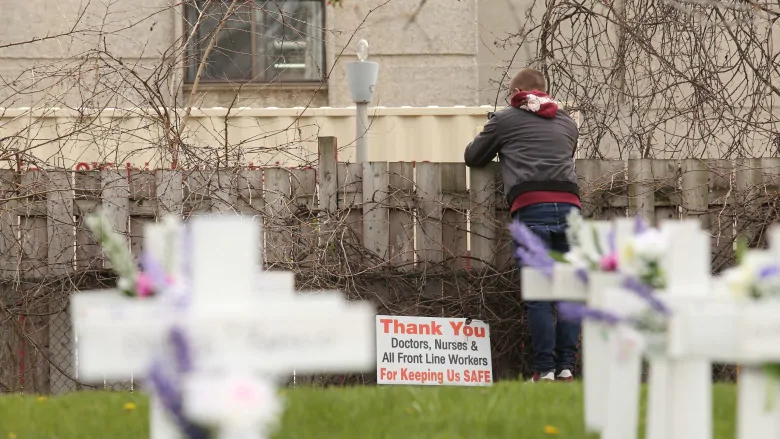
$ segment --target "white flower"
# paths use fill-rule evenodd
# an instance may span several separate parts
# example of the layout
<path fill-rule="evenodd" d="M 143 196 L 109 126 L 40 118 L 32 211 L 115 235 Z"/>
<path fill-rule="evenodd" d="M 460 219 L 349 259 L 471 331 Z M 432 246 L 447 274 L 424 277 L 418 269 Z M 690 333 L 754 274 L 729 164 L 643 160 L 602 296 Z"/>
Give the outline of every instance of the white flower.
<path fill-rule="evenodd" d="M 654 267 L 659 267 L 664 256 L 668 252 L 669 242 L 668 235 L 656 229 L 650 228 L 640 234 L 636 235 L 624 242 L 618 250 L 618 259 L 621 272 L 632 276 L 645 277 L 653 274 Z"/>
<path fill-rule="evenodd" d="M 746 299 L 750 297 L 750 293 L 755 279 L 755 274 L 750 267 L 744 264 L 740 264 L 740 266 L 735 267 L 725 270 L 722 275 L 729 292 L 734 296 L 741 299 Z"/>
<path fill-rule="evenodd" d="M 540 109 L 541 105 L 540 99 L 536 95 L 530 94 L 528 95 L 527 96 L 527 104 L 526 104 L 529 110 L 533 112 L 537 112 Z"/>
<path fill-rule="evenodd" d="M 564 256 L 565 260 L 577 268 L 586 269 L 586 270 L 591 268 L 591 261 L 581 252 L 579 248 L 575 248 L 568 252 Z"/>
<path fill-rule="evenodd" d="M 131 291 L 133 287 L 133 282 L 129 279 L 124 277 L 120 277 L 117 283 L 117 288 L 121 291 Z"/>
<path fill-rule="evenodd" d="M 567 226 L 566 235 L 570 250 L 565 256 L 566 260 L 577 267 L 592 270 L 598 270 L 603 257 L 609 253 L 609 242 L 607 234 L 603 230 L 599 230 L 593 223 L 587 222 L 583 219 L 579 211 L 575 209 L 571 211 L 567 217 Z"/>
<path fill-rule="evenodd" d="M 645 260 L 656 260 L 660 261 L 663 256 L 667 253 L 669 245 L 668 235 L 656 229 L 651 228 L 638 235 L 633 240 L 634 248 L 639 257 Z"/>
<path fill-rule="evenodd" d="M 763 267 L 768 266 L 774 262 L 767 253 L 754 251 L 747 253 L 742 261 L 738 266 L 727 269 L 723 272 L 722 277 L 730 293 L 735 297 L 744 299 L 751 298 L 754 291 L 759 291 L 762 296 L 773 294 L 773 285 L 777 283 L 777 280 L 771 278 L 763 280 L 759 278 L 759 274 Z"/>
<path fill-rule="evenodd" d="M 594 264 L 598 264 L 603 256 L 607 254 L 608 250 L 606 237 L 601 235 L 593 224 L 589 223 L 585 223 L 580 229 L 577 238 L 579 245 L 579 250 L 587 260 Z"/>

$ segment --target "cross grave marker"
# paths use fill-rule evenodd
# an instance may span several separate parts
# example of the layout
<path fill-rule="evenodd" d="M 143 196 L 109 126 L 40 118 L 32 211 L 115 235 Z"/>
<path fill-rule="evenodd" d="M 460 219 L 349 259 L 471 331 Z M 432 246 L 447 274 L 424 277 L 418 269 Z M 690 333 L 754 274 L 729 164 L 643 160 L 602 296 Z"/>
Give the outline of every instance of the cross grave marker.
<path fill-rule="evenodd" d="M 721 281 L 715 284 L 719 300 L 706 304 L 681 308 L 673 317 L 670 326 L 669 350 L 672 357 L 681 358 L 705 359 L 717 362 L 742 364 L 738 382 L 737 439 L 745 439 L 759 437 L 780 437 L 780 399 L 772 400 L 780 397 L 780 385 L 770 380 L 760 366 L 766 362 L 780 362 L 780 325 L 777 318 L 780 313 L 780 303 L 774 298 L 740 301 L 728 292 L 725 283 Z M 768 232 L 769 250 L 751 250 L 746 253 L 744 263 L 780 261 L 780 226 L 775 226 Z"/>
<path fill-rule="evenodd" d="M 530 268 L 522 268 L 521 281 L 524 300 L 551 301 L 585 302 L 589 307 L 598 308 L 600 296 L 594 293 L 617 285 L 622 277 L 616 272 L 588 272 L 588 285 L 577 275 L 576 268 L 572 264 L 555 262 L 552 279 L 548 278 L 538 270 Z M 582 349 L 584 408 L 586 429 L 590 432 L 601 432 L 605 425 L 607 412 L 607 402 L 605 389 L 608 383 L 608 355 L 609 343 L 605 335 L 607 328 L 601 323 L 585 320 L 582 324 Z M 599 239 L 602 246 L 607 245 L 607 237 L 611 230 L 615 231 L 616 244 L 618 248 L 630 234 L 634 224 L 633 219 L 621 218 L 613 221 L 584 221 L 596 230 L 596 237 L 591 233 L 583 233 L 580 239 L 584 241 Z"/>
<path fill-rule="evenodd" d="M 662 334 L 649 340 L 623 331 L 613 331 L 609 371 L 609 383 L 606 388 L 609 411 L 602 439 L 630 439 L 637 436 L 642 347 L 648 342 L 656 348 L 647 352 L 650 362 L 647 421 L 647 439 L 711 438 L 711 362 L 698 358 L 668 357 L 666 345 L 670 334 Z M 689 306 L 699 307 L 716 299 L 710 294 L 711 278 L 709 269 L 710 239 L 696 220 L 670 220 L 661 225 L 674 244 L 663 261 L 667 280 L 667 288 L 656 292 L 663 303 L 671 309 L 672 319 L 679 310 Z M 602 309 L 623 316 L 635 314 L 648 308 L 648 303 L 631 292 L 618 287 L 596 292 L 601 297 Z"/>
<path fill-rule="evenodd" d="M 259 231 L 256 225 L 244 218 L 223 216 L 214 218 L 195 218 L 191 220 L 190 277 L 191 302 L 186 309 L 175 311 L 160 298 L 141 300 L 104 292 L 79 293 L 71 300 L 75 331 L 78 335 L 81 358 L 79 362 L 80 376 L 86 379 L 121 378 L 133 374 L 142 376 L 164 343 L 165 332 L 174 323 L 184 331 L 192 344 L 199 382 L 214 374 L 241 375 L 258 375 L 277 379 L 295 370 L 309 372 L 340 372 L 370 370 L 375 364 L 373 328 L 375 312 L 368 303 L 347 303 L 339 293 L 258 295 L 256 270 L 260 266 Z M 222 431 L 232 431 L 228 425 L 222 425 Z M 255 387 L 264 385 L 258 381 Z"/>

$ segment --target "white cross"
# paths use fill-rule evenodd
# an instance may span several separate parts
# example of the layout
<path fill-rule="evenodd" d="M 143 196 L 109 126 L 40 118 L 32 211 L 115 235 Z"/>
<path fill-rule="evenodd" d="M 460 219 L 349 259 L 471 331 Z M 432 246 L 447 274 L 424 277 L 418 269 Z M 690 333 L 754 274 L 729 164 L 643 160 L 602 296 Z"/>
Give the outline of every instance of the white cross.
<path fill-rule="evenodd" d="M 589 307 L 600 307 L 599 298 L 594 292 L 617 286 L 621 279 L 617 273 L 599 272 L 588 272 L 587 286 L 576 273 L 576 269 L 572 264 L 555 262 L 552 279 L 548 278 L 537 269 L 525 268 L 521 270 L 521 287 L 524 300 L 551 301 L 586 302 Z M 584 407 L 586 429 L 590 432 L 601 432 L 606 422 L 607 411 L 605 390 L 609 374 L 607 359 L 608 342 L 605 336 L 606 326 L 598 322 L 584 321 L 582 325 L 582 351 Z M 587 231 L 596 230 L 597 238 L 590 232 L 581 233 L 580 240 L 584 242 L 588 240 L 599 239 L 602 246 L 607 245 L 607 236 L 611 230 L 615 230 L 616 244 L 620 244 L 634 225 L 633 220 L 623 219 L 615 222 L 609 221 L 585 221 Z"/>
<path fill-rule="evenodd" d="M 766 362 L 780 362 L 780 325 L 777 317 L 780 313 L 780 304 L 774 299 L 739 301 L 728 292 L 723 282 L 716 285 L 720 300 L 698 306 L 687 306 L 676 312 L 672 319 L 669 334 L 669 355 L 678 358 L 707 359 L 711 361 L 743 364 L 747 366 L 740 371 L 738 386 L 737 438 L 744 439 L 759 437 L 780 437 L 780 386 L 768 380 L 760 365 Z M 756 261 L 780 261 L 780 227 L 775 226 L 769 233 L 770 250 L 766 251 L 754 250 L 746 252 L 745 263 Z M 767 403 L 775 394 L 778 398 L 773 405 Z"/>
<path fill-rule="evenodd" d="M 71 300 L 71 312 L 74 317 L 75 335 L 81 337 L 78 344 L 77 359 L 79 378 L 86 382 L 110 379 L 124 379 L 128 376 L 143 374 L 148 366 L 148 355 L 134 355 L 120 360 L 123 351 L 114 352 L 110 351 L 120 347 L 117 343 L 94 341 L 89 333 L 99 334 L 107 316 L 112 330 L 135 332 L 149 335 L 148 346 L 158 346 L 164 338 L 165 325 L 160 325 L 170 313 L 161 297 L 138 300 L 125 298 L 115 291 L 107 290 L 74 294 Z M 181 223 L 174 217 L 166 217 L 163 223 L 147 224 L 144 229 L 144 249 L 157 261 L 169 261 L 168 271 L 175 272 L 181 277 L 184 261 L 181 248 L 182 230 Z M 293 272 L 263 271 L 260 265 L 256 278 L 256 284 L 263 297 L 278 296 L 292 297 L 295 289 Z M 182 437 L 176 425 L 153 393 L 150 397 L 150 435 L 152 439 Z M 121 316 L 122 320 L 112 321 Z"/>
<path fill-rule="evenodd" d="M 648 394 L 647 439 L 711 438 L 711 363 L 707 360 L 667 356 L 666 348 L 661 342 L 662 349 L 649 352 L 651 374 Z M 671 311 L 672 316 L 687 306 L 701 306 L 713 300 L 710 290 L 710 239 L 696 220 L 666 221 L 662 227 L 672 243 L 667 256 L 663 261 L 663 268 L 666 274 L 667 288 L 657 292 L 659 298 Z M 637 436 L 639 394 L 641 370 L 642 338 L 632 331 L 620 330 L 612 337 L 609 372 L 609 383 L 606 387 L 609 411 L 602 439 L 633 438 Z M 601 292 L 602 308 L 621 316 L 630 316 L 648 308 L 647 302 L 632 293 L 619 288 L 612 288 Z M 660 342 L 668 341 L 669 333 L 660 336 Z"/>
<path fill-rule="evenodd" d="M 80 293 L 73 298 L 74 325 L 79 338 L 81 376 L 86 379 L 118 378 L 145 373 L 155 355 L 164 344 L 167 329 L 173 321 L 182 328 L 192 343 L 193 359 L 198 375 L 263 375 L 275 377 L 293 372 L 338 372 L 370 370 L 375 365 L 373 328 L 375 312 L 367 303 L 347 303 L 338 293 L 257 295 L 257 269 L 260 265 L 259 227 L 244 218 L 223 216 L 215 218 L 195 218 L 190 221 L 192 232 L 192 248 L 188 250 L 191 261 L 191 304 L 184 312 L 175 313 L 159 299 L 143 300 L 107 296 L 105 292 Z M 231 431 L 230 425 L 221 425 L 226 434 Z"/>

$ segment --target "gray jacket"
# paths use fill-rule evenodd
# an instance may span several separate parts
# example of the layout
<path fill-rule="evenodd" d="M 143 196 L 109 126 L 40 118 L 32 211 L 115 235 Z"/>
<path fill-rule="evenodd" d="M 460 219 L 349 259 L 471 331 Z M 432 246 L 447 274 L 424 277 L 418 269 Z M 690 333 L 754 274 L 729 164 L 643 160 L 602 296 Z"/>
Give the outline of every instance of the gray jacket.
<path fill-rule="evenodd" d="M 468 167 L 482 167 L 488 165 L 498 154 L 507 202 L 510 206 L 516 197 L 523 193 L 533 191 L 550 191 L 574 193 L 579 196 L 579 190 L 574 165 L 574 158 L 578 137 L 578 127 L 572 118 L 565 112 L 559 109 L 556 118 L 544 118 L 525 110 L 513 107 L 509 107 L 495 113 L 484 127 L 482 132 L 467 146 L 464 155 L 465 162 Z"/>

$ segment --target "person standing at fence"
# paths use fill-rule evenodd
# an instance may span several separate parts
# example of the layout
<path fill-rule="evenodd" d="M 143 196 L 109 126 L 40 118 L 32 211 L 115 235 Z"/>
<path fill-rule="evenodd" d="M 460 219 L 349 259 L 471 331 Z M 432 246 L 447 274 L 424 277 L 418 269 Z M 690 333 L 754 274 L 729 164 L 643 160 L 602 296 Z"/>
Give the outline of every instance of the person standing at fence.
<path fill-rule="evenodd" d="M 466 165 L 470 167 L 484 167 L 499 157 L 504 189 L 512 218 L 525 224 L 552 249 L 559 252 L 566 252 L 569 248 L 566 237 L 567 215 L 574 209 L 581 209 L 574 158 L 579 133 L 575 121 L 548 95 L 545 77 L 538 70 L 527 68 L 521 70 L 511 81 L 507 108 L 488 115 L 489 119 L 482 131 L 466 148 L 464 155 Z M 529 322 L 533 355 L 533 382 L 544 380 L 557 380 L 572 381 L 577 347 L 580 331 L 580 324 L 561 319 L 555 320 L 554 311 L 557 307 L 556 302 L 526 301 L 525 305 Z"/>

